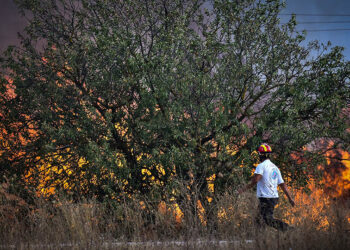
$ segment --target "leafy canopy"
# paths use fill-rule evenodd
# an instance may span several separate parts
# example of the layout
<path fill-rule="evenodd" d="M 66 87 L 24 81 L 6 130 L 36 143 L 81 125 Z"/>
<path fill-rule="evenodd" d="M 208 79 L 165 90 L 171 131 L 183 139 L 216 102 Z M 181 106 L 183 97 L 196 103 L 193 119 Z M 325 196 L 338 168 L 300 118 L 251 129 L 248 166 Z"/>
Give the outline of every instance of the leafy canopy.
<path fill-rule="evenodd" d="M 29 24 L 21 38 L 21 47 L 10 47 L 1 57 L 2 68 L 0 110 L 2 144 L 0 149 L 2 174 L 24 178 L 34 186 L 44 185 L 63 189 L 75 196 L 94 196 L 100 199 L 119 198 L 125 194 L 148 194 L 163 198 L 173 196 L 179 200 L 184 199 L 184 194 L 178 191 L 181 185 L 200 189 L 201 200 L 214 195 L 207 187 L 208 177 L 214 184 L 216 193 L 223 192 L 228 185 L 236 185 L 249 176 L 256 159 L 252 153 L 261 142 L 268 142 L 275 152 L 274 159 L 288 180 L 303 182 L 322 160 L 321 148 L 315 145 L 330 137 L 337 146 L 349 149 L 349 69 L 349 63 L 344 58 L 340 47 L 329 48 L 316 42 L 304 46 L 305 34 L 295 31 L 296 21 L 294 16 L 287 24 L 281 24 L 278 14 L 284 6 L 277 0 L 262 1 L 248 0 L 237 1 L 223 0 L 207 1 L 191 0 L 16 0 L 23 15 L 29 16 Z M 15 97 L 10 97 L 5 88 L 11 85 L 15 90 Z"/>

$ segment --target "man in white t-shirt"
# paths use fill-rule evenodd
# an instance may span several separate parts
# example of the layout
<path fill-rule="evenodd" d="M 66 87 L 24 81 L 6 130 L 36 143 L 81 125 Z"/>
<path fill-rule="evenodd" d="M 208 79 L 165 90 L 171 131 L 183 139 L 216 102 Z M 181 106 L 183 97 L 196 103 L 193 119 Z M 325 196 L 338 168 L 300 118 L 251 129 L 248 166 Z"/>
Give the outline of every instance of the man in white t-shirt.
<path fill-rule="evenodd" d="M 282 178 L 280 171 L 276 165 L 271 162 L 269 156 L 272 152 L 271 147 L 265 143 L 260 145 L 258 149 L 259 156 L 261 163 L 257 167 L 254 173 L 252 181 L 244 187 L 238 190 L 239 194 L 253 187 L 257 184 L 257 196 L 259 200 L 259 211 L 260 217 L 257 223 L 261 224 L 262 219 L 266 224 L 275 228 L 282 231 L 286 231 L 290 226 L 288 224 L 274 218 L 273 217 L 274 208 L 278 202 L 279 197 L 277 189 L 277 186 L 282 187 L 281 188 L 288 198 L 292 206 L 296 204 L 290 195 L 289 191 Z"/>

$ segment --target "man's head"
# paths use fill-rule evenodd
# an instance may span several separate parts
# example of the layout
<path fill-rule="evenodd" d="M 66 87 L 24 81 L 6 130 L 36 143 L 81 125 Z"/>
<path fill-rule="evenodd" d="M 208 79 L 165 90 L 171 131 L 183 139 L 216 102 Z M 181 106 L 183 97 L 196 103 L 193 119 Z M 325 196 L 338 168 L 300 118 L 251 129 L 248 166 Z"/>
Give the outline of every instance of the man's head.
<path fill-rule="evenodd" d="M 271 153 L 272 153 L 272 149 L 271 148 L 267 143 L 264 143 L 260 145 L 257 150 L 259 155 L 259 158 L 261 162 L 269 158 Z"/>

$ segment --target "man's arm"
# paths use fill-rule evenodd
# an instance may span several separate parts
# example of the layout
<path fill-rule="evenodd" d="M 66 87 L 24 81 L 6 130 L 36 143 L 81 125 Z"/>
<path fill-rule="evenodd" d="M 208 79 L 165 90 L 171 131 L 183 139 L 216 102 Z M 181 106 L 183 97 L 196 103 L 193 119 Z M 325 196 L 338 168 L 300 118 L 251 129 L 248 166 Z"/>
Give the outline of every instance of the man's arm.
<path fill-rule="evenodd" d="M 295 203 L 292 197 L 291 196 L 289 191 L 285 183 L 283 183 L 279 184 L 279 185 L 288 198 L 288 199 L 290 203 L 294 208 L 295 204 Z"/>
<path fill-rule="evenodd" d="M 263 175 L 258 174 L 254 174 L 252 179 L 251 182 L 246 185 L 238 190 L 238 194 L 240 194 L 251 188 L 255 186 L 257 182 L 261 180 L 262 176 Z"/>

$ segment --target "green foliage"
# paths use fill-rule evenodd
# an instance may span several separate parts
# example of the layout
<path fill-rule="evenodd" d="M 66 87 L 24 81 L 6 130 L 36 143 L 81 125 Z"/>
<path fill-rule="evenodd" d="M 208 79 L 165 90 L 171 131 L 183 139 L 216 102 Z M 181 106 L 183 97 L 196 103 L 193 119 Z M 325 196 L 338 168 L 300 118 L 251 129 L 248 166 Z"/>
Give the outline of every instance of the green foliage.
<path fill-rule="evenodd" d="M 29 13 L 30 21 L 19 48 L 9 48 L 0 61 L 5 74 L 0 81 L 3 90 L 11 78 L 15 87 L 16 98 L 5 98 L 3 94 L 0 101 L 1 135 L 11 146 L 0 148 L 2 173 L 30 174 L 32 183 L 39 182 L 39 174 L 35 170 L 39 160 L 57 172 L 50 185 L 63 188 L 65 184 L 72 187 L 69 191 L 77 197 L 83 196 L 120 199 L 125 194 L 150 194 L 163 198 L 172 196 L 178 182 L 200 190 L 201 201 L 212 195 L 208 190 L 206 180 L 214 174 L 221 177 L 215 179 L 215 193 L 222 193 L 228 185 L 236 185 L 249 176 L 256 158 L 251 154 L 262 141 L 270 142 L 275 152 L 276 162 L 291 181 L 304 182 L 322 159 L 319 147 L 309 146 L 321 139 L 330 138 L 339 146 L 349 149 L 349 134 L 346 130 L 349 126 L 348 106 L 349 102 L 349 63 L 343 59 L 342 48 L 322 46 L 315 42 L 303 47 L 304 35 L 295 31 L 295 16 L 286 25 L 280 24 L 278 14 L 284 6 L 278 1 L 231 1 L 227 0 L 201 1 L 173 0 L 137 1 L 91 0 L 69 1 L 17 0 L 18 5 L 24 15 Z M 302 154 L 303 162 L 295 160 L 292 155 Z M 143 174 L 142 169 L 147 169 L 152 175 Z M 176 198 L 185 200 L 185 194 L 180 194 Z M 304 152 L 307 145 L 311 150 Z M 54 181 L 61 178 L 60 184 Z"/>

